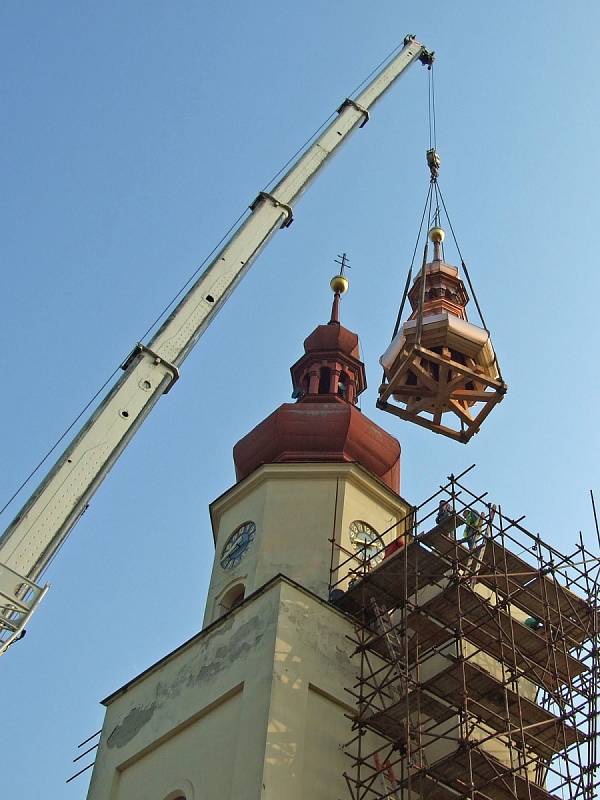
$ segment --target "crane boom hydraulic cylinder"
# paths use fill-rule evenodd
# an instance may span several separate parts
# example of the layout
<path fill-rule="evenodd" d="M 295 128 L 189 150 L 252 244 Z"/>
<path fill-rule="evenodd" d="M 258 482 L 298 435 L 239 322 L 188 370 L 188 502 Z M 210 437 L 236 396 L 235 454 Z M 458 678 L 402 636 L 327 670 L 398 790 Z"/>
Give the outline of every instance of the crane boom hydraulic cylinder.
<path fill-rule="evenodd" d="M 274 232 L 292 222 L 292 206 L 325 164 L 355 130 L 367 122 L 371 108 L 405 70 L 417 59 L 430 66 L 434 55 L 411 36 L 407 36 L 400 52 L 381 69 L 357 97 L 343 102 L 335 119 L 295 162 L 271 192 L 261 192 L 250 207 L 251 213 L 224 245 L 147 345 L 137 344 L 123 366 L 123 374 L 92 414 L 0 538 L 0 654 L 22 633 L 24 627 L 46 590 L 35 583 L 90 502 L 92 495 L 158 400 L 177 381 L 180 366 Z"/>

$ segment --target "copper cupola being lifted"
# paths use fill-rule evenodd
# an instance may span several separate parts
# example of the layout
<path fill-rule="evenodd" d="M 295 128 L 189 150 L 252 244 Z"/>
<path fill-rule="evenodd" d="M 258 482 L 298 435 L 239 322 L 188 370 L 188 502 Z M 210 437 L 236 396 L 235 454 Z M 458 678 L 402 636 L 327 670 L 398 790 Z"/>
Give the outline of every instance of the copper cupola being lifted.
<path fill-rule="evenodd" d="M 468 320 L 466 309 L 469 298 L 458 268 L 446 262 L 443 250 L 445 233 L 440 224 L 441 207 L 447 215 L 446 207 L 437 182 L 440 164 L 439 156 L 433 148 L 426 153 L 431 175 L 429 191 L 417 242 L 416 252 L 425 218 L 429 229 L 426 237 L 421 268 L 411 287 L 412 265 L 409 270 L 401 305 L 391 342 L 380 359 L 385 374 L 379 390 L 378 407 L 404 419 L 461 442 L 466 443 L 478 430 L 495 405 L 502 400 L 507 388 L 503 380 L 497 358 L 464 262 L 461 257 L 461 265 L 478 312 L 480 325 Z M 410 302 L 411 312 L 405 322 L 401 322 L 406 299 Z M 433 248 L 433 258 L 427 260 L 431 244 Z M 460 255 L 452 227 L 448 219 L 449 226 Z"/>

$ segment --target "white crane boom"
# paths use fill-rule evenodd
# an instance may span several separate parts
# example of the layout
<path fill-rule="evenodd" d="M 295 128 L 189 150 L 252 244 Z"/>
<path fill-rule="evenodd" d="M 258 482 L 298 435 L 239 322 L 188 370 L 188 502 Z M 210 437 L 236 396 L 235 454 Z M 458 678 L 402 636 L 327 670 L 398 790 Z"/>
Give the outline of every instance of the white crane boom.
<path fill-rule="evenodd" d="M 369 110 L 409 65 L 418 60 L 430 66 L 434 55 L 411 36 L 407 36 L 401 51 L 379 71 L 364 90 L 354 99 L 346 99 L 338 110 L 338 116 L 298 159 L 269 193 L 261 192 L 252 205 L 250 214 L 217 254 L 147 345 L 138 343 L 123 365 L 124 373 L 94 411 L 0 538 L 0 654 L 21 635 L 28 620 L 47 589 L 35 583 L 89 503 L 95 491 L 161 395 L 167 392 L 178 378 L 180 366 L 256 257 L 278 228 L 288 226 L 292 220 L 292 206 L 326 162 L 357 127 L 362 127 L 369 118 Z"/>

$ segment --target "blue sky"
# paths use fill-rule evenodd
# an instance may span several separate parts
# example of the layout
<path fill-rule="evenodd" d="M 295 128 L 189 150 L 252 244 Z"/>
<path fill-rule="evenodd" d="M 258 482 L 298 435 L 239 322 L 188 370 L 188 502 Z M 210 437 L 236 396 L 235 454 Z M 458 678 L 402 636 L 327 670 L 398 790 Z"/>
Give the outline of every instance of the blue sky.
<path fill-rule="evenodd" d="M 235 442 L 290 395 L 289 366 L 299 357 L 304 337 L 328 316 L 333 259 L 343 249 L 351 256 L 351 288 L 342 305 L 342 321 L 360 334 L 370 387 L 362 399 L 362 410 L 400 439 L 403 450 L 402 495 L 416 503 L 453 471 L 478 463 L 471 482 L 558 546 L 569 547 L 580 529 L 593 544 L 588 489 L 600 490 L 598 471 L 598 270 L 597 265 L 599 84 L 595 48 L 600 9 L 597 3 L 361 2 L 246 3 L 60 2 L 5 4 L 0 14 L 1 172 L 0 250 L 4 279 L 0 295 L 5 389 L 0 397 L 2 450 L 0 499 L 6 498 L 109 374 L 255 194 L 378 61 L 411 31 L 437 53 L 438 148 L 443 158 L 441 185 L 499 356 L 510 392 L 467 448 L 375 411 L 379 356 L 389 341 L 427 187 L 427 71 L 415 65 L 297 205 L 294 226 L 276 236 L 185 364 L 179 384 L 159 405 L 106 481 L 46 576 L 53 586 L 24 638 L 3 661 L 3 787 L 8 797 L 84 798 L 88 776 L 65 786 L 76 744 L 101 727 L 100 699 L 199 629 L 213 554 L 207 505 L 234 482 L 231 450 Z"/>

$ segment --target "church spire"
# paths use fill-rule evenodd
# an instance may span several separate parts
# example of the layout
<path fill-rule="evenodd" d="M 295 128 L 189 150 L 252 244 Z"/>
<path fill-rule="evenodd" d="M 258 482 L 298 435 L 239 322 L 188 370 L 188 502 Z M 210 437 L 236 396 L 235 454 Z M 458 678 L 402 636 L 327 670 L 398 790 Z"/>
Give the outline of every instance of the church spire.
<path fill-rule="evenodd" d="M 334 294 L 330 321 L 317 326 L 304 341 L 304 353 L 290 369 L 293 389 L 292 398 L 295 402 L 283 404 L 235 445 L 234 454 L 237 479 L 241 480 L 264 463 L 333 462 L 357 462 L 398 493 L 400 476 L 400 445 L 395 439 L 361 413 L 357 406 L 359 396 L 366 388 L 366 373 L 360 354 L 358 335 L 340 323 L 340 299 L 350 286 L 344 271 L 348 267 L 347 257 L 344 253 L 338 262 L 341 266 L 340 273 L 331 278 L 330 287 Z"/>
<path fill-rule="evenodd" d="M 319 325 L 307 338 L 304 343 L 305 354 L 291 369 L 294 391 L 293 398 L 299 401 L 341 401 L 356 404 L 358 396 L 366 387 L 366 380 L 364 366 L 359 357 L 358 336 L 340 324 L 340 297 L 348 290 L 349 282 L 344 273 L 348 265 L 347 255 L 343 253 L 336 262 L 341 265 L 340 273 L 331 278 L 330 286 L 334 294 L 330 321 L 325 325 Z"/>
<path fill-rule="evenodd" d="M 346 268 L 349 267 L 347 254 L 343 252 L 342 256 L 338 256 L 339 262 L 336 258 L 336 263 L 341 264 L 340 272 L 331 279 L 330 286 L 334 294 L 330 323 L 340 323 L 339 314 L 340 296 L 348 290 L 349 282 L 344 273 Z"/>

